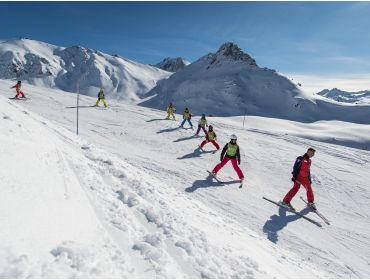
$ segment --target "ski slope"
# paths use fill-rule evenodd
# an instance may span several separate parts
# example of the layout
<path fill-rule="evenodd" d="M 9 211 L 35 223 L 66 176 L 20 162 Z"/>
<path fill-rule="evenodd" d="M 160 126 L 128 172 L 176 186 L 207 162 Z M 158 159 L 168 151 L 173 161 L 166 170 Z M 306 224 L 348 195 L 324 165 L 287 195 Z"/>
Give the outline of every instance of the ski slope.
<path fill-rule="evenodd" d="M 178 278 L 367 278 L 370 273 L 370 216 L 369 151 L 352 148 L 370 144 L 370 126 L 333 121 L 304 124 L 283 120 L 247 116 L 244 126 L 242 117 L 209 118 L 209 123 L 213 124 L 222 147 L 231 133 L 238 135 L 242 153 L 241 167 L 246 177 L 245 186 L 239 191 L 235 173 L 228 165 L 218 174 L 227 184 L 221 187 L 208 176 L 206 170 L 212 168 L 219 160 L 219 153 L 211 154 L 212 146 L 205 145 L 206 153 L 200 153 L 196 146 L 202 141 L 202 137 L 194 137 L 191 129 L 178 129 L 178 122 L 164 120 L 165 112 L 137 106 L 108 102 L 109 109 L 89 107 L 96 99 L 81 95 L 80 106 L 80 135 L 76 137 L 76 98 L 74 94 L 40 87 L 24 86 L 24 92 L 32 99 L 21 101 L 8 100 L 14 93 L 8 88 L 14 83 L 1 80 L 0 91 L 0 144 L 2 157 L 0 169 L 0 217 L 2 228 L 0 232 L 0 278 L 108 277 L 139 278 L 155 277 Z M 309 145 L 317 149 L 312 168 L 314 193 L 319 210 L 329 218 L 332 226 L 327 226 L 313 213 L 308 213 L 299 197 L 304 194 L 302 189 L 292 203 L 302 213 L 319 222 L 321 226 L 310 223 L 263 200 L 264 195 L 277 201 L 291 188 L 290 173 L 296 156 L 303 154 Z M 342 142 L 333 143 L 333 134 Z"/>

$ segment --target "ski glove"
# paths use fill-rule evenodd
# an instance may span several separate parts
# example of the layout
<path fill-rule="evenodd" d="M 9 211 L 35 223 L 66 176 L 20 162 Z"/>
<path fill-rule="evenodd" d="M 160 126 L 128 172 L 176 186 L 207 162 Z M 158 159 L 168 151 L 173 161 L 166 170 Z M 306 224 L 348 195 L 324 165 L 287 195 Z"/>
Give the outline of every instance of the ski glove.
<path fill-rule="evenodd" d="M 295 179 L 297 178 L 293 177 L 291 178 L 292 182 L 295 182 L 297 180 Z"/>

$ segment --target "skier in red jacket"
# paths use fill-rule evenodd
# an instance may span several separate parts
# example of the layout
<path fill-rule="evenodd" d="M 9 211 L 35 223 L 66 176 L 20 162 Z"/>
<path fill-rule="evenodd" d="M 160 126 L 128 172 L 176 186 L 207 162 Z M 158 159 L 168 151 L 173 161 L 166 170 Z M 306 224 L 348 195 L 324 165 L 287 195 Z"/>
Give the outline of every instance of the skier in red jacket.
<path fill-rule="evenodd" d="M 209 125 L 208 132 L 206 134 L 206 139 L 201 143 L 200 148 L 201 149 L 203 150 L 203 146 L 209 142 L 210 142 L 215 146 L 218 151 L 220 148 L 217 142 L 216 143 L 217 136 L 213 129 L 213 126 L 211 125 Z"/>
<path fill-rule="evenodd" d="M 314 203 L 314 195 L 311 186 L 312 181 L 310 173 L 311 159 L 315 153 L 315 149 L 309 148 L 304 155 L 297 158 L 294 165 L 292 175 L 293 175 L 292 180 L 294 184 L 291 190 L 287 193 L 282 202 L 282 205 L 291 208 L 293 211 L 294 209 L 290 202 L 299 190 L 302 184 L 306 190 L 307 196 L 308 206 L 315 210 L 317 209 Z"/>
<path fill-rule="evenodd" d="M 19 96 L 20 94 L 22 98 L 26 98 L 24 94 L 21 90 L 21 81 L 18 81 L 16 85 L 10 88 L 15 88 L 17 93 L 15 97 L 13 98 L 19 98 Z"/>

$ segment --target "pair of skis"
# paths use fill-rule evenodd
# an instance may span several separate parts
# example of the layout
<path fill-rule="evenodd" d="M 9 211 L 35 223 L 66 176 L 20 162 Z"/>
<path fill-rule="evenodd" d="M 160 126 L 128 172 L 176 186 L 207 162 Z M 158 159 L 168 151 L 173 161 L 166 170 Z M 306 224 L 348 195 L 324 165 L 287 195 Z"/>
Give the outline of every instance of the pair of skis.
<path fill-rule="evenodd" d="M 224 186 L 226 183 L 227 182 L 222 181 L 218 178 L 217 177 L 216 175 L 211 172 L 212 171 L 207 170 L 208 173 L 220 184 Z M 240 184 L 238 188 L 241 189 L 243 186 L 243 182 L 241 179 Z"/>
<path fill-rule="evenodd" d="M 8 98 L 11 100 L 29 100 L 31 99 L 26 97 L 24 98 L 12 97 L 14 98 Z"/>
<path fill-rule="evenodd" d="M 311 211 L 315 213 L 317 215 L 328 225 L 330 225 L 330 221 L 322 214 L 316 209 L 311 208 L 308 203 L 302 196 L 300 197 L 303 202 L 306 203 L 307 207 L 309 207 Z"/>
<path fill-rule="evenodd" d="M 272 203 L 287 210 L 288 211 L 295 214 L 312 223 L 320 227 L 321 227 L 321 224 L 316 221 L 312 219 L 307 217 L 299 212 L 281 204 L 281 202 L 277 202 L 265 197 L 262 198 Z M 300 197 L 305 204 L 306 202 L 307 207 L 319 217 L 328 225 L 330 225 L 330 221 L 322 214 L 316 209 L 311 208 L 308 203 L 303 197 Z"/>

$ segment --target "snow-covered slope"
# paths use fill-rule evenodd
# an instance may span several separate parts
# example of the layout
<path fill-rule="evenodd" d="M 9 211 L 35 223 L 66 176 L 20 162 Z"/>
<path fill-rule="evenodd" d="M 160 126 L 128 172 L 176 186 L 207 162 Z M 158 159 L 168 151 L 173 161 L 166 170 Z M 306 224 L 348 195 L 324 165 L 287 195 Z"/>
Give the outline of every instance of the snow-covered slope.
<path fill-rule="evenodd" d="M 287 119 L 308 122 L 320 120 L 339 120 L 362 123 L 370 123 L 370 119 L 366 116 L 370 115 L 370 106 L 354 106 L 350 104 L 341 105 L 319 96 L 314 96 L 306 94 L 299 89 L 288 79 L 273 70 L 258 67 L 255 60 L 245 53 L 236 45 L 232 43 L 224 43 L 216 53 L 210 53 L 191 64 L 181 71 L 174 74 L 168 79 L 161 81 L 147 94 L 153 98 L 141 104 L 145 106 L 163 110 L 169 102 L 174 102 L 180 112 L 187 106 L 192 112 L 199 115 L 203 113 L 216 116 L 229 116 L 252 115 Z"/>
<path fill-rule="evenodd" d="M 192 130 L 178 130 L 178 122 L 166 121 L 162 111 L 108 101 L 108 109 L 89 107 L 96 99 L 85 96 L 81 97 L 80 120 L 80 137 L 75 136 L 75 94 L 40 87 L 26 86 L 31 99 L 24 101 L 9 101 L 9 81 L 0 81 L 0 144 L 2 155 L 0 170 L 0 217 L 2 229 L 0 233 L 0 276 L 4 278 L 15 277 L 144 277 L 279 278 L 366 278 L 370 273 L 370 206 L 370 188 L 368 177 L 370 154 L 366 151 L 329 143 L 333 134 L 340 144 L 355 146 L 359 140 L 365 145 L 370 143 L 370 126 L 337 122 L 324 122 L 304 125 L 294 122 L 258 117 L 247 117 L 243 126 L 243 117 L 209 118 L 209 122 L 214 125 L 220 145 L 227 143 L 230 133 L 237 133 L 242 152 L 241 166 L 246 176 L 245 188 L 238 190 L 233 170 L 227 165 L 219 175 L 228 184 L 221 186 L 208 177 L 206 171 L 219 162 L 219 153 L 211 154 L 212 147 L 206 146 L 207 153 L 200 153 L 196 146 L 203 140 L 194 136 Z M 260 198 L 264 195 L 279 201 L 291 186 L 290 173 L 295 158 L 303 153 L 309 145 L 317 149 L 312 168 L 313 186 L 318 207 L 333 223 L 329 226 L 317 226 L 284 211 Z M 318 217 L 304 209 L 303 203 L 297 197 L 292 204 L 305 215 L 319 222 Z"/>
<path fill-rule="evenodd" d="M 357 92 L 348 92 L 335 88 L 334 88 L 330 90 L 329 89 L 325 89 L 316 94 L 334 100 L 338 102 L 350 103 L 361 104 L 370 104 L 370 91 L 366 90 Z"/>
<path fill-rule="evenodd" d="M 190 64 L 190 62 L 180 57 L 174 58 L 167 57 L 157 64 L 155 65 L 154 66 L 163 70 L 171 72 L 176 72 L 184 68 L 188 65 Z"/>
<path fill-rule="evenodd" d="M 79 84 L 81 93 L 92 96 L 96 96 L 101 86 L 104 87 L 108 96 L 135 103 L 139 101 L 143 95 L 155 86 L 158 80 L 167 78 L 171 73 L 163 71 L 155 67 L 138 63 L 124 58 L 117 55 L 108 55 L 96 50 L 75 46 L 64 48 L 37 41 L 26 39 L 17 39 L 0 42 L 0 79 L 26 80 L 31 84 L 61 89 L 65 91 L 76 92 L 78 82 Z"/>

